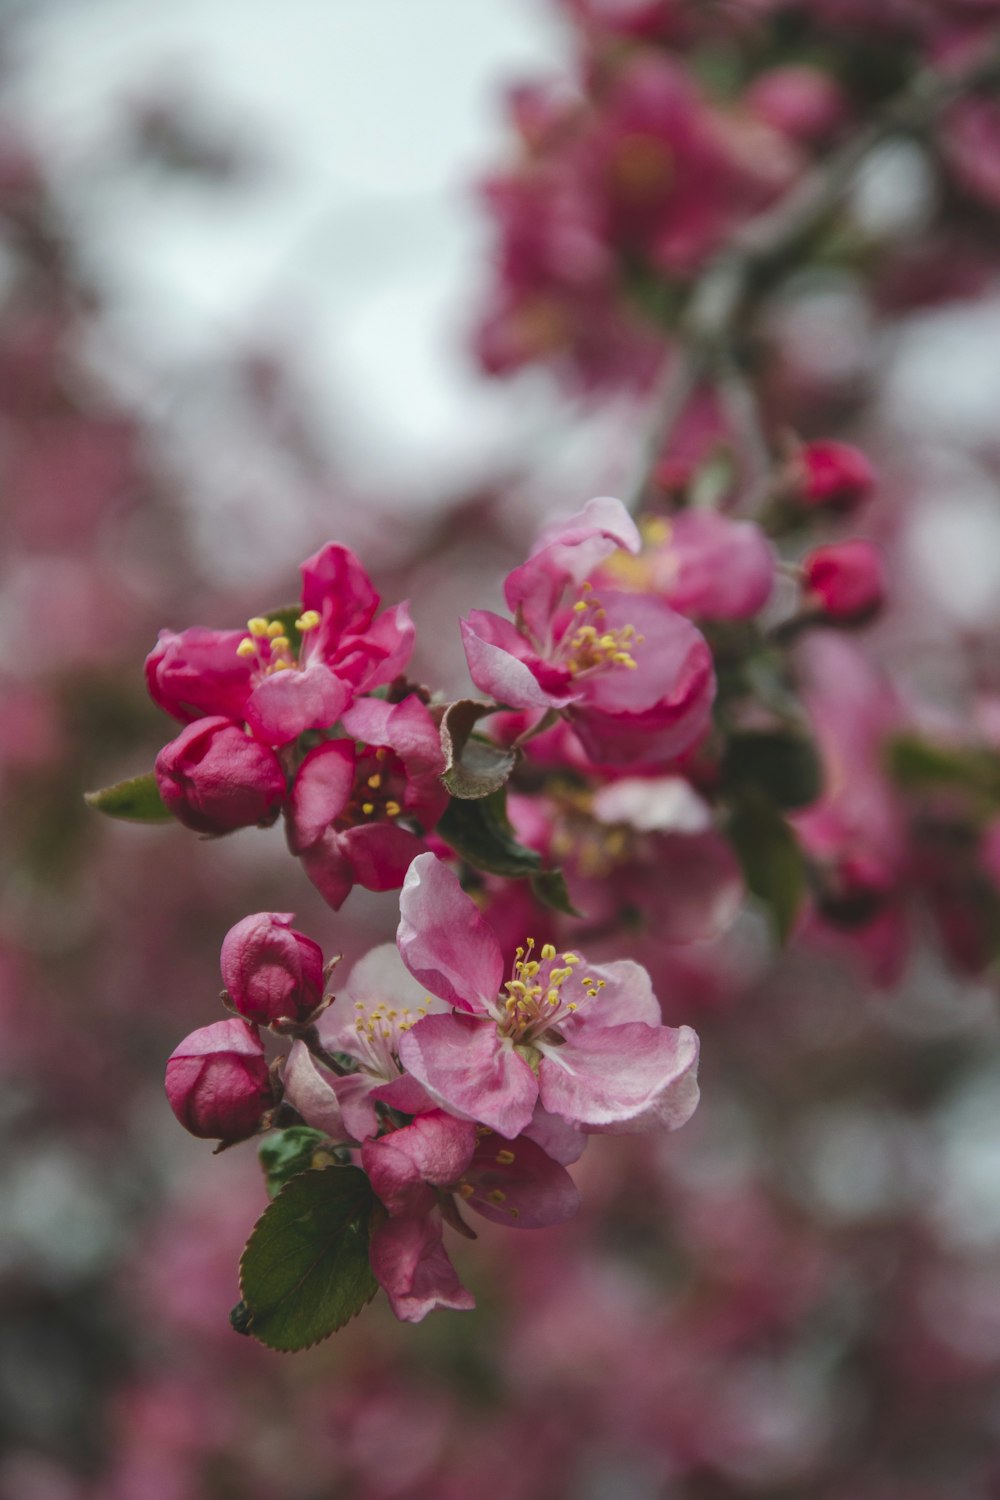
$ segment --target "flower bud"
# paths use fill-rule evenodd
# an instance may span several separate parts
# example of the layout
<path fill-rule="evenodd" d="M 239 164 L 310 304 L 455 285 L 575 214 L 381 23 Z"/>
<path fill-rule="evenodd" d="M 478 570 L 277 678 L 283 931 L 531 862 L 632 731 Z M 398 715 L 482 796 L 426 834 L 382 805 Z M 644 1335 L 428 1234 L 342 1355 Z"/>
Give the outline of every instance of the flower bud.
<path fill-rule="evenodd" d="M 272 750 L 248 736 L 242 728 L 222 716 L 198 719 L 161 750 L 154 765 L 157 782 L 165 805 L 180 822 L 200 833 L 222 834 L 240 828 L 274 821 L 285 795 L 286 783 L 282 767 Z"/>
<path fill-rule="evenodd" d="M 804 445 L 796 456 L 795 497 L 800 504 L 810 508 L 835 510 L 844 513 L 854 510 L 870 496 L 876 480 L 875 470 L 863 452 L 852 445 L 830 440 L 820 440 Z"/>
<path fill-rule="evenodd" d="M 845 95 L 836 80 L 821 69 L 802 64 L 793 64 L 770 69 L 760 74 L 747 90 L 744 102 L 759 118 L 790 137 L 807 145 L 824 143 L 848 121 L 849 109 Z"/>
<path fill-rule="evenodd" d="M 284 1018 L 304 1022 L 319 1005 L 323 987 L 323 955 L 319 945 L 303 934 L 291 928 L 292 914 L 262 912 L 247 917 L 235 925 L 224 938 L 221 953 L 222 978 L 234 1007 L 249 1020 L 265 1024 Z"/>
<path fill-rule="evenodd" d="M 255 1133 L 264 1112 L 273 1103 L 268 1066 L 256 1028 L 234 1017 L 194 1031 L 180 1043 L 168 1059 L 165 1084 L 168 1100 L 178 1120 L 192 1135 L 234 1143 Z"/>
<path fill-rule="evenodd" d="M 874 615 L 884 602 L 885 590 L 884 570 L 880 553 L 872 543 L 863 539 L 855 539 L 843 543 L 820 547 L 807 556 L 803 564 L 804 585 L 811 602 L 828 618 L 846 623 L 860 623 Z"/>

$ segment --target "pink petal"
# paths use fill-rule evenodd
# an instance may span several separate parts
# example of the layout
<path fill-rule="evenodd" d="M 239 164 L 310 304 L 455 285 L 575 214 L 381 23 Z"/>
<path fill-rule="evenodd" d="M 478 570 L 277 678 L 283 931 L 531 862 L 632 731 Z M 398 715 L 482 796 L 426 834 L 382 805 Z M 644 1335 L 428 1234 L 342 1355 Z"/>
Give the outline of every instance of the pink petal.
<path fill-rule="evenodd" d="M 317 842 L 326 830 L 341 814 L 349 798 L 353 785 L 356 758 L 353 744 L 346 740 L 334 740 L 316 747 L 305 756 L 295 778 L 291 792 L 289 818 L 289 840 L 293 852 L 300 852 Z"/>
<path fill-rule="evenodd" d="M 658 1027 L 632 1022 L 608 1027 L 582 1026 L 561 1046 L 552 1046 L 541 1039 L 538 1045 L 543 1054 L 539 1067 L 539 1094 L 546 1109 L 586 1128 L 633 1120 L 655 1110 L 668 1120 L 675 1106 L 685 1119 L 692 1110 L 690 1076 L 697 1072 L 698 1040 L 691 1028 Z"/>
<path fill-rule="evenodd" d="M 333 1141 L 342 1142 L 355 1138 L 345 1124 L 340 1103 L 332 1087 L 332 1075 L 321 1071 L 304 1043 L 296 1040 L 290 1049 L 282 1074 L 285 1099 L 301 1114 L 307 1125 L 322 1131 Z"/>
<path fill-rule="evenodd" d="M 246 705 L 246 722 L 254 733 L 265 743 L 276 746 L 288 743 L 306 730 L 333 727 L 352 698 L 351 689 L 320 662 L 311 662 L 305 670 L 291 669 L 274 673 L 258 684 Z"/>
<path fill-rule="evenodd" d="M 531 1120 L 521 1135 L 535 1142 L 553 1160 L 563 1165 L 569 1165 L 580 1159 L 587 1145 L 587 1135 L 558 1116 L 549 1113 L 539 1102 L 536 1106 Z"/>
<path fill-rule="evenodd" d="M 389 1219 L 373 1232 L 370 1247 L 370 1263 L 377 1280 L 386 1292 L 394 1314 L 402 1321 L 418 1322 L 437 1307 L 468 1311 L 475 1306 L 474 1298 L 460 1283 L 442 1243 L 442 1226 L 437 1218 L 426 1217 L 414 1219 Z"/>
<path fill-rule="evenodd" d="M 465 1182 L 474 1189 L 471 1194 L 463 1192 L 462 1197 L 468 1206 L 492 1221 L 516 1228 L 536 1228 L 563 1222 L 574 1216 L 580 1203 L 578 1190 L 564 1167 L 552 1160 L 539 1145 L 524 1135 L 508 1143 L 493 1135 L 487 1135 L 480 1142 L 464 1174 Z"/>
<path fill-rule="evenodd" d="M 401 1037 L 399 1056 L 404 1067 L 449 1109 L 466 1118 L 484 1123 L 510 1139 L 519 1134 L 530 1122 L 538 1095 L 538 1085 L 529 1065 L 499 1036 L 493 1021 L 457 1014 L 427 1016 Z"/>
<path fill-rule="evenodd" d="M 303 579 L 302 600 L 303 610 L 316 610 L 322 618 L 321 630 L 331 641 L 349 633 L 354 634 L 365 630 L 374 616 L 379 599 L 364 568 L 350 549 L 339 544 L 329 543 L 302 564 L 301 569 Z"/>
<path fill-rule="evenodd" d="M 476 1126 L 472 1123 L 436 1110 L 420 1116 L 410 1124 L 363 1145 L 361 1154 L 363 1166 L 378 1197 L 393 1216 L 408 1216 L 425 1213 L 437 1200 L 425 1190 L 427 1186 L 442 1187 L 455 1183 L 462 1177 L 472 1158 L 477 1142 Z"/>
<path fill-rule="evenodd" d="M 421 837 L 393 822 L 373 822 L 356 825 L 340 834 L 338 840 L 339 851 L 350 863 L 357 883 L 372 891 L 399 890 L 415 857 L 426 851 L 426 845 Z"/>
<path fill-rule="evenodd" d="M 511 623 L 486 611 L 471 611 L 468 619 L 460 622 L 464 649 L 471 678 L 480 690 L 491 695 L 497 702 L 516 708 L 544 708 L 564 705 L 573 701 L 577 694 L 568 691 L 550 692 L 544 689 L 528 664 L 521 657 L 528 652 L 527 644 Z"/>
<path fill-rule="evenodd" d="M 169 714 L 183 722 L 207 715 L 222 715 L 238 723 L 243 723 L 245 706 L 251 690 L 250 667 L 237 653 L 237 648 L 246 635 L 246 631 L 217 631 L 194 626 L 181 632 L 161 630 L 156 646 L 146 659 L 145 667 L 148 689 L 153 700 Z"/>
<path fill-rule="evenodd" d="M 504 962 L 498 941 L 469 896 L 462 891 L 455 875 L 430 852 L 418 856 L 409 868 L 400 897 L 400 921 L 396 938 L 402 959 L 413 976 L 431 992 L 463 1011 L 481 1011 L 495 1001 L 504 977 Z"/>
<path fill-rule="evenodd" d="M 519 612 L 528 630 L 541 647 L 548 641 L 551 620 L 567 584 L 579 585 L 613 552 L 622 547 L 633 554 L 641 550 L 641 538 L 634 522 L 620 501 L 609 497 L 600 497 L 589 502 L 580 513 L 566 521 L 553 523 L 543 534 L 526 563 L 509 574 L 505 582 L 505 597 L 512 614 Z"/>
<path fill-rule="evenodd" d="M 365 633 L 363 657 L 359 657 L 348 674 L 359 692 L 369 692 L 390 682 L 406 669 L 412 655 L 415 639 L 415 628 L 410 617 L 408 603 L 402 602 L 385 611 Z"/>
<path fill-rule="evenodd" d="M 307 877 L 333 911 L 339 911 L 349 895 L 355 882 L 353 864 L 340 852 L 340 836 L 331 829 L 328 834 L 300 855 L 300 861 Z"/>

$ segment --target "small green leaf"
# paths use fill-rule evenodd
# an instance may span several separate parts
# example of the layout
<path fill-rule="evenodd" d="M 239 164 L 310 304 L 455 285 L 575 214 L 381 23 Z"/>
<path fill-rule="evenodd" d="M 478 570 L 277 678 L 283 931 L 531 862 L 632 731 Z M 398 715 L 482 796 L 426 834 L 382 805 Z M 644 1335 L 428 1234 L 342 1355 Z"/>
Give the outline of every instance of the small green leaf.
<path fill-rule="evenodd" d="M 723 786 L 739 800 L 746 792 L 759 792 L 777 807 L 788 810 L 807 806 L 820 797 L 823 787 L 822 771 L 816 750 L 811 740 L 796 730 L 776 730 L 737 733 L 731 736 L 727 744 L 722 765 Z"/>
<path fill-rule="evenodd" d="M 171 821 L 172 815 L 162 801 L 154 773 L 150 772 L 123 781 L 111 786 L 84 794 L 84 800 L 92 807 L 110 817 L 123 820 L 147 823 Z"/>
<path fill-rule="evenodd" d="M 300 1173 L 288 1182 L 256 1223 L 240 1264 L 240 1292 L 247 1311 L 238 1320 L 254 1338 L 272 1349 L 291 1352 L 312 1346 L 347 1324 L 379 1290 L 368 1257 L 369 1219 L 376 1201 L 365 1173 L 354 1167 L 339 1166 Z"/>
<path fill-rule="evenodd" d="M 793 929 L 806 889 L 806 870 L 804 858 L 794 832 L 782 816 L 763 798 L 749 797 L 732 812 L 727 831 L 741 865 L 748 890 L 763 904 L 769 915 L 779 942 L 783 945 Z"/>
<path fill-rule="evenodd" d="M 1000 755 L 989 749 L 935 744 L 916 735 L 900 735 L 890 741 L 886 752 L 889 771 L 895 781 L 904 787 L 920 790 L 946 786 L 954 786 L 983 798 L 989 805 L 1000 803 Z"/>
<path fill-rule="evenodd" d="M 322 1132 L 306 1126 L 293 1126 L 267 1137 L 259 1147 L 258 1155 L 264 1172 L 268 1196 L 274 1198 L 288 1180 L 310 1168 L 314 1154 L 326 1139 Z"/>
<path fill-rule="evenodd" d="M 527 877 L 542 872 L 541 855 L 517 842 L 506 816 L 506 798 L 504 790 L 500 789 L 488 796 L 472 801 L 453 798 L 437 826 L 436 832 L 470 864 L 483 871 L 513 878 Z"/>
<path fill-rule="evenodd" d="M 495 704 L 463 698 L 449 705 L 442 718 L 440 728 L 441 742 L 446 761 L 446 767 L 442 777 L 445 786 L 453 797 L 472 800 L 479 799 L 499 790 L 507 781 L 517 761 L 517 750 L 497 745 L 484 738 L 473 736 L 472 730 L 479 719 L 497 710 Z"/>
<path fill-rule="evenodd" d="M 563 872 L 557 869 L 538 873 L 531 876 L 531 887 L 537 899 L 549 908 L 573 917 L 583 916 L 572 904 Z"/>

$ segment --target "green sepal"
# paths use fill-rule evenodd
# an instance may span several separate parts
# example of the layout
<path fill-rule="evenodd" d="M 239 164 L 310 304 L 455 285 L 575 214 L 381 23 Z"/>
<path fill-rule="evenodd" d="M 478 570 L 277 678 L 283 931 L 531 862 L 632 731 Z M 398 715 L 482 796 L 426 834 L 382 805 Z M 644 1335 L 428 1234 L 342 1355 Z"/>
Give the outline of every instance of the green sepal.
<path fill-rule="evenodd" d="M 805 860 L 794 831 L 773 805 L 762 797 L 749 797 L 732 811 L 726 831 L 739 860 L 748 890 L 766 909 L 778 942 L 784 945 L 794 927 L 807 887 L 807 874 Z"/>
<path fill-rule="evenodd" d="M 580 917 L 584 915 L 573 906 L 562 870 L 556 869 L 540 872 L 531 876 L 530 882 L 533 893 L 542 904 L 556 911 L 572 917 Z"/>
<path fill-rule="evenodd" d="M 237 1327 L 273 1350 L 288 1352 L 305 1349 L 330 1336 L 358 1314 L 379 1289 L 369 1262 L 369 1223 L 377 1202 L 365 1172 L 348 1165 L 303 1172 L 289 1180 L 257 1221 L 240 1262 L 240 1288 L 244 1312 L 237 1311 Z"/>
<path fill-rule="evenodd" d="M 284 1185 L 293 1177 L 310 1168 L 315 1152 L 327 1140 L 323 1133 L 307 1126 L 295 1125 L 269 1136 L 259 1145 L 258 1154 L 264 1174 L 268 1196 L 273 1199 Z"/>
<path fill-rule="evenodd" d="M 105 815 L 116 819 L 144 823 L 156 823 L 172 821 L 172 815 L 162 800 L 154 772 L 148 772 L 105 788 L 85 793 L 84 798 L 87 804 Z"/>

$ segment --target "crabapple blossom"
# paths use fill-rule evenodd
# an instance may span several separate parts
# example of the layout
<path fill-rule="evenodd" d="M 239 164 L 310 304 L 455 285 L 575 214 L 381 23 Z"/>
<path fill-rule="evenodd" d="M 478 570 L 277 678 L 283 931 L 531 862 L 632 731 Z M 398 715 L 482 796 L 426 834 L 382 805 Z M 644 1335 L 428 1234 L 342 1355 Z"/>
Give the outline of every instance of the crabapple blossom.
<path fill-rule="evenodd" d="M 613 554 L 598 572 L 594 585 L 603 589 L 605 579 L 612 586 L 656 595 L 681 614 L 715 620 L 750 618 L 761 611 L 771 595 L 775 577 L 775 552 L 761 528 L 751 521 L 737 521 L 713 511 L 683 510 L 670 517 L 652 517 L 641 526 L 644 548 L 637 558 L 623 551 Z"/>
<path fill-rule="evenodd" d="M 817 548 L 805 558 L 802 567 L 806 598 L 815 604 L 826 618 L 846 623 L 859 623 L 870 619 L 883 605 L 885 594 L 884 568 L 880 551 L 870 542 L 862 538 Z"/>
<path fill-rule="evenodd" d="M 161 797 L 171 813 L 187 827 L 204 834 L 223 834 L 242 827 L 271 823 L 277 818 L 286 795 L 286 776 L 273 751 L 228 719 L 215 716 L 196 719 L 157 754 L 155 773 Z"/>
<path fill-rule="evenodd" d="M 791 463 L 795 474 L 792 484 L 794 498 L 806 508 L 822 508 L 845 513 L 852 511 L 870 497 L 876 481 L 875 470 L 867 456 L 854 445 L 832 440 L 817 440 L 803 445 Z"/>
<path fill-rule="evenodd" d="M 445 1107 L 513 1139 L 529 1126 L 537 1105 L 582 1130 L 672 1128 L 682 1125 L 697 1107 L 698 1040 L 691 1028 L 665 1028 L 646 972 L 627 960 L 601 967 L 588 966 L 577 952 L 559 953 L 547 943 L 535 959 L 533 941 L 519 949 L 509 980 L 504 981 L 505 963 L 497 938 L 446 866 L 429 853 L 413 862 L 401 894 L 398 945 L 404 963 L 417 980 L 454 1007 L 453 1012 L 421 1018 L 399 1042 L 400 1063 Z"/>
<path fill-rule="evenodd" d="M 292 928 L 292 914 L 262 912 L 247 917 L 230 929 L 223 942 L 221 952 L 221 973 L 230 1002 L 247 1020 L 263 1024 L 285 1019 L 305 1021 L 319 1006 L 323 985 L 323 955 L 319 945 L 304 934 Z"/>
<path fill-rule="evenodd" d="M 192 1134 L 231 1143 L 245 1139 L 257 1130 L 264 1114 L 273 1101 L 268 1067 L 256 1027 L 235 1017 L 193 1031 L 174 1050 L 166 1065 L 166 1091 L 170 1106 L 181 1124 Z"/>

